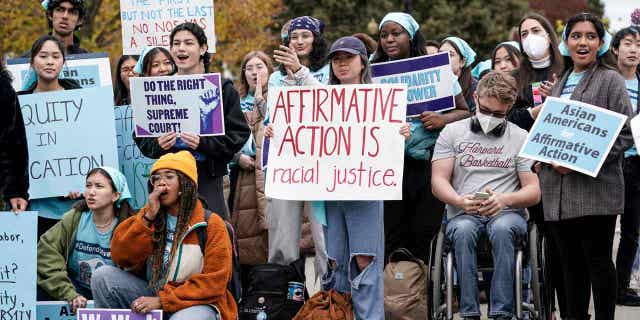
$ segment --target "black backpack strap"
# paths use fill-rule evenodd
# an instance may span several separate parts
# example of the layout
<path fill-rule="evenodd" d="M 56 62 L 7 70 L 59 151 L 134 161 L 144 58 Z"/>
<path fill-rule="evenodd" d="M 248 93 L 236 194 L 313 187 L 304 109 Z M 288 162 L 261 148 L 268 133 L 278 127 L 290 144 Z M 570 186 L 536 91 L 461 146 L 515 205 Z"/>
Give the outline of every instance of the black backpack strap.
<path fill-rule="evenodd" d="M 196 229 L 197 234 L 202 254 L 204 255 L 207 239 L 207 227 L 203 228 L 201 227 Z M 205 209 L 205 219 L 204 219 L 208 226 L 208 221 L 212 213 L 212 211 L 208 209 Z"/>

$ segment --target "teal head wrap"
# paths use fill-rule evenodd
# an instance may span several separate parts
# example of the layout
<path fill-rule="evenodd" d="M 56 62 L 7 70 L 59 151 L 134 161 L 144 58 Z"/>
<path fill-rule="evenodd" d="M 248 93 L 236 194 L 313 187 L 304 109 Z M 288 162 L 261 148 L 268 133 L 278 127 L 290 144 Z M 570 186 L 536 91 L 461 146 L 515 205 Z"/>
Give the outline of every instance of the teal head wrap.
<path fill-rule="evenodd" d="M 379 31 L 381 30 L 383 25 L 388 22 L 394 22 L 399 24 L 407 31 L 412 41 L 415 35 L 415 34 L 419 29 L 419 25 L 415 19 L 410 15 L 406 13 L 400 12 L 391 12 L 384 16 L 384 17 L 380 23 L 379 27 Z"/>
<path fill-rule="evenodd" d="M 448 37 L 442 41 L 450 41 L 454 43 L 460 51 L 461 55 L 465 58 L 466 64 L 465 62 L 465 67 L 468 67 L 472 65 L 475 60 L 476 56 L 476 52 L 471 48 L 467 42 L 460 38 L 456 37 Z"/>
<path fill-rule="evenodd" d="M 133 198 L 129 190 L 125 176 L 118 170 L 114 168 L 105 166 L 104 166 L 98 168 L 102 169 L 108 173 L 116 188 L 116 191 L 121 194 L 116 203 L 116 207 L 120 207 L 121 203 L 127 200 Z"/>

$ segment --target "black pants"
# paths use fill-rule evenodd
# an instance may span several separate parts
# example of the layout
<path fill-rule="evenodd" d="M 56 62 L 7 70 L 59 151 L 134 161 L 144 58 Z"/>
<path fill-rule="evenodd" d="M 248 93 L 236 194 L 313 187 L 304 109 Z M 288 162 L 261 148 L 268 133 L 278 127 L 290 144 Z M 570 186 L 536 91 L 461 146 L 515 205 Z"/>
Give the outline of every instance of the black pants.
<path fill-rule="evenodd" d="M 618 286 L 619 290 L 627 289 L 629 286 L 631 271 L 638 247 L 638 242 L 640 227 L 640 157 L 636 156 L 625 159 L 624 165 L 625 193 L 625 204 L 624 213 L 621 217 L 621 236 L 616 259 L 616 263 Z"/>
<path fill-rule="evenodd" d="M 431 161 L 417 160 L 405 156 L 404 165 L 403 188 L 403 201 L 384 201 L 385 256 L 386 262 L 390 253 L 399 248 L 405 248 L 428 264 L 430 241 L 437 233 L 441 224 L 444 211 L 444 204 L 432 195 L 431 188 Z"/>
<path fill-rule="evenodd" d="M 223 176 L 211 176 L 205 162 L 198 162 L 198 193 L 206 202 L 208 209 L 217 214 L 225 220 L 229 220 L 230 214 L 224 197 Z"/>
<path fill-rule="evenodd" d="M 593 291 L 595 310 L 595 320 L 613 320 L 615 315 L 616 287 L 616 273 L 612 258 L 612 249 L 615 226 L 617 216 L 613 215 L 605 216 L 590 216 L 549 223 L 552 236 L 557 246 L 562 267 L 565 287 L 567 312 L 567 318 L 580 320 L 589 318 L 588 311 L 591 291 Z"/>

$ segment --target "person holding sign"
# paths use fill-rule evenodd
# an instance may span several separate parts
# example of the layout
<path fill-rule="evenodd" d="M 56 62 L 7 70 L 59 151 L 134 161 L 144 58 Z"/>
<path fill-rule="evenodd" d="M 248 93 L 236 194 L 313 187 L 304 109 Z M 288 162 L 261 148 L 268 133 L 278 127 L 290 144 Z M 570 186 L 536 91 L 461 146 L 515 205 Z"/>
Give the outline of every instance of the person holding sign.
<path fill-rule="evenodd" d="M 632 137 L 627 120 L 612 146 L 596 178 L 553 164 L 542 164 L 540 170 L 544 215 L 558 249 L 562 266 L 567 303 L 567 318 L 584 319 L 589 317 L 588 312 L 591 288 L 593 293 L 596 319 L 614 319 L 616 296 L 616 272 L 611 257 L 617 215 L 623 214 L 624 202 L 623 153 L 632 145 Z M 601 21 L 590 13 L 581 13 L 569 19 L 562 35 L 561 53 L 568 58 L 565 72 L 553 88 L 550 96 L 568 98 L 612 111 L 630 117 L 632 109 L 623 79 L 608 62 L 611 57 L 608 51 L 610 38 Z M 542 106 L 532 109 L 533 118 L 537 117 Z M 573 114 L 578 120 L 585 115 L 574 109 Z"/>
<path fill-rule="evenodd" d="M 418 117 L 408 118 L 407 121 L 410 125 L 411 137 L 405 142 L 405 150 L 403 180 L 403 196 L 401 201 L 384 201 L 385 252 L 387 255 L 399 248 L 406 248 L 416 256 L 428 262 L 429 253 L 426 244 L 436 235 L 440 225 L 444 211 L 444 205 L 432 195 L 430 186 L 431 168 L 430 159 L 436 140 L 441 129 L 447 124 L 469 116 L 467 105 L 458 81 L 454 81 L 453 87 L 456 109 L 445 113 L 425 111 Z M 393 12 L 386 15 L 380 23 L 378 48 L 371 63 L 400 60 L 425 55 L 424 40 L 419 30 L 419 26 L 413 17 L 405 13 Z"/>
<path fill-rule="evenodd" d="M 617 303 L 621 305 L 634 306 L 640 306 L 640 295 L 629 288 L 632 267 L 635 260 L 640 259 L 637 255 L 640 226 L 640 198 L 636 194 L 640 187 L 640 157 L 637 151 L 638 147 L 634 146 L 625 151 L 624 157 L 625 203 L 624 212 L 620 219 L 621 235 L 619 247 L 617 252 L 616 265 L 618 285 Z M 626 86 L 633 110 L 633 114 L 637 116 L 640 96 L 640 71 L 638 67 L 640 63 L 640 29 L 636 27 L 628 27 L 617 32 L 613 38 L 611 45 L 611 51 L 617 58 L 617 64 L 621 74 L 625 79 Z"/>
<path fill-rule="evenodd" d="M 64 54 L 79 54 L 88 53 L 88 51 L 80 47 L 80 39 L 74 35 L 74 32 L 80 28 L 83 22 L 85 10 L 84 0 L 43 0 L 42 5 L 46 12 L 48 25 L 51 30 L 49 34 L 60 40 L 64 45 Z"/>
<path fill-rule="evenodd" d="M 38 300 L 59 300 L 68 301 L 73 314 L 79 308 L 86 308 L 87 300 L 92 300 L 91 287 L 92 274 L 101 267 L 114 265 L 111 256 L 111 240 L 113 231 L 118 224 L 131 216 L 134 212 L 128 202 L 131 197 L 124 175 L 114 168 L 108 167 L 98 167 L 90 171 L 87 176 L 84 194 L 84 199 L 74 204 L 71 210 L 64 214 L 61 220 L 45 233 L 38 242 Z"/>
<path fill-rule="evenodd" d="M 137 143 L 143 154 L 150 158 L 158 158 L 167 153 L 185 150 L 192 152 L 197 159 L 200 191 L 210 208 L 217 214 L 224 218 L 230 217 L 223 193 L 223 178 L 227 173 L 227 165 L 244 144 L 250 133 L 240 109 L 239 96 L 230 80 L 225 80 L 222 86 L 222 93 L 224 109 L 224 120 L 225 136 L 202 137 L 198 134 L 186 132 L 165 134 L 155 139 L 144 139 Z M 206 73 L 209 66 L 209 60 L 207 38 L 202 28 L 194 23 L 186 22 L 175 27 L 170 34 L 170 51 L 177 68 L 177 75 L 193 75 Z"/>
<path fill-rule="evenodd" d="M 134 68 L 139 58 L 138 56 L 132 55 L 122 55 L 118 61 L 116 68 L 117 75 L 115 80 L 114 93 L 114 102 L 116 106 L 129 105 L 131 100 L 130 91 L 130 87 L 129 78 L 140 74 L 134 71 Z"/>
<path fill-rule="evenodd" d="M 563 60 L 558 48 L 558 41 L 555 30 L 550 22 L 543 16 L 536 13 L 529 13 L 522 18 L 518 26 L 518 40 L 519 46 L 522 50 L 522 58 L 517 76 L 519 87 L 519 97 L 508 115 L 508 120 L 529 131 L 533 124 L 534 120 L 530 113 L 531 108 L 540 104 L 549 93 L 557 79 L 557 75 L 561 74 L 563 67 Z"/>
<path fill-rule="evenodd" d="M 456 37 L 447 37 L 441 43 L 439 51 L 442 52 L 449 52 L 452 69 L 462 89 L 462 93 L 468 106 L 469 111 L 473 112 L 475 109 L 473 94 L 477 85 L 477 80 L 471 76 L 471 72 L 476 56 L 475 52 L 464 39 Z"/>
<path fill-rule="evenodd" d="M 79 89 L 80 85 L 77 81 L 70 79 L 60 79 L 58 78 L 65 62 L 65 57 L 63 45 L 56 37 L 49 35 L 45 35 L 36 40 L 32 47 L 30 55 L 30 61 L 31 67 L 36 75 L 36 81 L 25 91 L 18 92 L 18 95 L 24 95 L 42 92 L 65 90 Z M 38 236 L 42 235 L 57 222 L 73 203 L 72 201 L 82 196 L 79 192 L 71 190 L 66 197 L 35 199 L 30 202 L 29 209 L 33 211 L 38 211 Z"/>
<path fill-rule="evenodd" d="M 28 203 L 29 193 L 28 195 L 29 181 L 27 173 L 28 159 L 28 153 L 25 127 L 19 102 L 16 93 L 11 84 L 11 74 L 4 68 L 4 64 L 0 63 L 0 195 L 13 212 L 20 212 L 26 210 Z"/>
<path fill-rule="evenodd" d="M 441 132 L 434 151 L 432 179 L 431 183 L 434 195 L 447 204 L 446 235 L 453 243 L 460 293 L 460 316 L 469 319 L 480 319 L 477 280 L 476 245 L 480 233 L 486 232 L 491 243 L 494 267 L 489 300 L 490 319 L 511 319 L 515 314 L 514 276 L 515 258 L 517 239 L 527 235 L 526 213 L 524 209 L 539 202 L 540 192 L 538 177 L 531 170 L 534 161 L 518 157 L 518 152 L 526 140 L 527 132 L 506 120 L 506 114 L 516 100 L 518 90 L 515 78 L 505 73 L 491 71 L 480 80 L 475 96 L 477 108 L 474 117 L 450 124 Z"/>
<path fill-rule="evenodd" d="M 268 85 L 269 89 L 285 86 L 291 86 L 310 85 L 317 82 L 327 85 L 329 76 L 329 66 L 327 62 L 327 44 L 323 34 L 325 23 L 315 18 L 304 15 L 291 20 L 288 30 L 288 36 L 278 50 L 274 50 L 274 60 L 281 64 L 279 71 L 273 72 L 269 78 Z M 268 262 L 286 265 L 298 259 L 300 254 L 300 240 L 304 214 L 305 202 L 301 201 L 294 201 L 271 198 L 267 198 L 266 209 L 269 231 L 269 253 Z M 326 252 L 321 224 L 317 220 L 314 213 L 306 216 L 310 221 L 310 226 L 316 259 L 315 268 L 317 276 L 323 275 L 326 268 Z M 309 203 L 312 212 L 323 213 L 325 209 L 323 201 L 314 201 Z M 264 124 L 269 126 L 268 109 Z M 264 134 L 267 138 L 271 136 L 268 132 L 268 126 Z M 310 73 L 313 77 L 307 77 Z"/>
<path fill-rule="evenodd" d="M 153 164 L 149 181 L 150 192 L 147 204 L 135 215 L 122 222 L 114 231 L 111 246 L 112 259 L 119 268 L 104 265 L 93 274 L 91 286 L 96 308 L 127 309 L 144 314 L 154 310 L 161 309 L 170 315 L 166 319 L 176 320 L 187 319 L 236 319 L 238 314 L 235 299 L 226 287 L 232 276 L 232 246 L 225 222 L 217 215 L 206 209 L 198 197 L 198 174 L 196 160 L 190 152 L 184 150 L 176 153 L 169 153 L 162 156 Z M 200 235 L 201 231 L 205 235 L 203 240 Z"/>

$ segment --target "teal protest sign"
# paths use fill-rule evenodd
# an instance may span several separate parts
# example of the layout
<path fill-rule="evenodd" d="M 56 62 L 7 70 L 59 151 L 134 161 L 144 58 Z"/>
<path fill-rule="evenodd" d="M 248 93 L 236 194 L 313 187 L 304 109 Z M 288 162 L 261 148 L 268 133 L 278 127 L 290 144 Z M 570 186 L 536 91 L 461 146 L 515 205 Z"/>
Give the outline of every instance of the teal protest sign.
<path fill-rule="evenodd" d="M 37 244 L 37 212 L 30 211 L 17 214 L 10 212 L 0 212 L 0 319 L 17 319 L 28 320 L 36 318 L 36 274 Z"/>
<path fill-rule="evenodd" d="M 626 120 L 627 116 L 599 107 L 572 100 L 549 97 L 545 102 L 520 152 L 519 156 L 547 163 L 554 163 L 562 166 L 591 176 L 596 177 L 610 150 Z"/>
<path fill-rule="evenodd" d="M 132 134 L 134 129 L 133 116 L 133 111 L 131 106 L 116 106 L 114 110 L 115 114 L 118 154 L 119 168 L 126 178 L 130 190 L 132 194 L 132 199 L 130 199 L 130 203 L 134 208 L 138 209 L 145 205 L 147 198 L 147 181 L 149 176 L 149 172 L 155 160 L 145 157 L 134 142 Z"/>
<path fill-rule="evenodd" d="M 28 169 L 30 185 L 29 193 L 33 199 L 67 195 L 71 191 L 84 189 L 85 177 L 89 171 L 96 167 L 103 166 L 117 167 L 117 156 L 115 126 L 111 87 L 95 87 L 82 89 L 53 91 L 19 96 L 27 137 L 29 160 Z"/>

